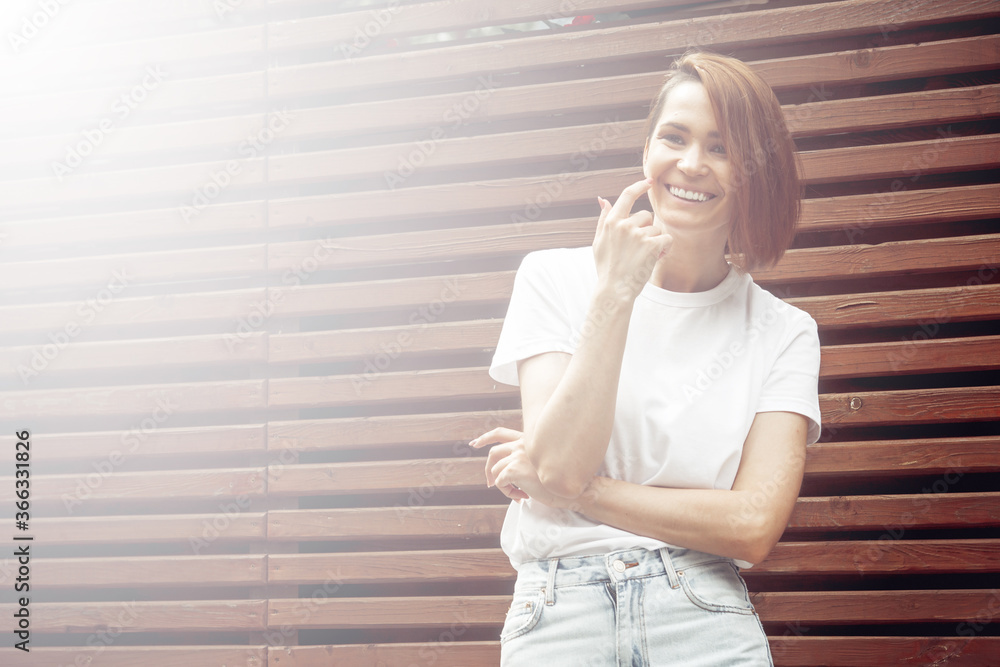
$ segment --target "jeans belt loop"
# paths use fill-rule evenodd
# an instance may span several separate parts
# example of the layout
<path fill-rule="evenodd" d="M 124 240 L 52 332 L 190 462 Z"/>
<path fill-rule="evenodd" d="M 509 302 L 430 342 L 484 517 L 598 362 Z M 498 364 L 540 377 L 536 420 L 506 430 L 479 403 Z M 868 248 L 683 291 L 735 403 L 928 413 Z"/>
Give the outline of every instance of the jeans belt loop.
<path fill-rule="evenodd" d="M 665 570 L 670 586 L 675 589 L 679 587 L 680 583 L 679 579 L 669 554 L 669 547 L 661 547 L 658 551 L 663 562 Z"/>
<path fill-rule="evenodd" d="M 545 601 L 546 605 L 554 605 L 554 593 L 555 577 L 558 564 L 558 558 L 552 558 L 549 562 L 549 567 L 546 586 L 546 596 Z"/>

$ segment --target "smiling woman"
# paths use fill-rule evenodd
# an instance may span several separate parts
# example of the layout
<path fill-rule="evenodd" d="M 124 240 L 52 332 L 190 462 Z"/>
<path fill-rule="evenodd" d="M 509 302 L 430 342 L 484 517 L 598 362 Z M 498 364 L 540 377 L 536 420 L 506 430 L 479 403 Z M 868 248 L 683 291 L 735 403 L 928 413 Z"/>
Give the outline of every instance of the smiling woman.
<path fill-rule="evenodd" d="M 677 61 L 652 107 L 641 180 L 626 188 L 613 206 L 602 198 L 593 247 L 530 252 L 519 269 L 490 372 L 494 380 L 520 386 L 524 433 L 499 428 L 474 440 L 473 447 L 492 445 L 486 464 L 486 479 L 511 498 L 500 541 L 518 573 L 514 599 L 501 636 L 502 665 L 565 664 L 624 665 L 772 665 L 767 640 L 738 570 L 764 559 L 784 530 L 800 489 L 806 445 L 819 439 L 820 419 L 818 400 L 819 343 L 814 319 L 756 286 L 745 268 L 775 264 L 790 242 L 799 209 L 793 147 L 774 94 L 747 66 L 732 58 L 696 52 Z M 653 210 L 631 213 L 635 201 L 645 193 Z"/>

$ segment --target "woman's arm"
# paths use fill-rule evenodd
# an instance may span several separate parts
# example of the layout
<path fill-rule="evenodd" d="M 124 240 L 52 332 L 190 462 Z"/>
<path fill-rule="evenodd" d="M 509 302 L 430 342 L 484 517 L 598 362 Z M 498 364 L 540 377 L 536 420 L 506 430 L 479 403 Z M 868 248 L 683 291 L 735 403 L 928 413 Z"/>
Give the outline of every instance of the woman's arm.
<path fill-rule="evenodd" d="M 756 415 L 745 442 L 739 468 L 731 490 L 666 488 L 643 485 L 595 476 L 577 498 L 569 500 L 545 494 L 526 459 L 517 431 L 498 429 L 477 438 L 472 444 L 478 447 L 495 442 L 500 442 L 490 454 L 487 465 L 488 484 L 496 483 L 511 498 L 531 497 L 542 503 L 574 510 L 598 522 L 679 546 L 755 563 L 764 560 L 784 531 L 798 496 L 804 469 L 807 420 L 803 415 L 786 412 L 763 412 Z"/>
<path fill-rule="evenodd" d="M 603 462 L 611 435 L 620 373 L 630 318 L 635 298 L 649 278 L 660 254 L 666 250 L 671 239 L 652 226 L 652 215 L 644 210 L 630 216 L 632 205 L 651 185 L 646 179 L 626 188 L 613 206 L 602 200 L 594 246 L 598 280 L 575 354 L 550 351 L 518 362 L 518 375 L 521 388 L 525 451 L 543 486 L 554 495 L 570 498 L 578 496 Z"/>

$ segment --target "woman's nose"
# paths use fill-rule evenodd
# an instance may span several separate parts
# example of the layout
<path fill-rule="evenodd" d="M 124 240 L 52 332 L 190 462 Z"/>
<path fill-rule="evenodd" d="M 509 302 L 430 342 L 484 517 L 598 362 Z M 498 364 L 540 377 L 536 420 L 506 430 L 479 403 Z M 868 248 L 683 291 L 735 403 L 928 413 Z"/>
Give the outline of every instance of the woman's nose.
<path fill-rule="evenodd" d="M 698 146 L 691 144 L 678 160 L 678 168 L 685 173 L 693 175 L 698 175 L 702 173 L 706 165 L 700 149 Z"/>

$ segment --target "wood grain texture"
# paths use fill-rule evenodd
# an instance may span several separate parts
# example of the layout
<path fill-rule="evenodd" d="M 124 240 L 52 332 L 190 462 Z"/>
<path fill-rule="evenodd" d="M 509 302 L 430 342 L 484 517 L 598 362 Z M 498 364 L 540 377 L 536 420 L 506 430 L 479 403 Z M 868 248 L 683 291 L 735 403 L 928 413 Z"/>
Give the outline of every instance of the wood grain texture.
<path fill-rule="evenodd" d="M 0 649 L 0 661 L 9 667 L 63 667 L 79 658 L 96 667 L 134 667 L 139 664 L 148 667 L 216 667 L 220 665 L 239 665 L 243 667 L 265 667 L 267 663 L 267 646 L 234 645 L 230 646 L 113 646 L 101 645 L 97 647 L 32 647 L 29 654 L 7 647 Z"/>
<path fill-rule="evenodd" d="M 120 627 L 122 632 L 171 631 L 244 631 L 265 629 L 267 600 L 199 601 L 129 601 L 114 602 L 32 602 L 32 631 L 39 633 L 90 633 Z M 2 604 L 0 610 L 4 615 L 12 615 L 14 607 L 10 604 Z"/>

